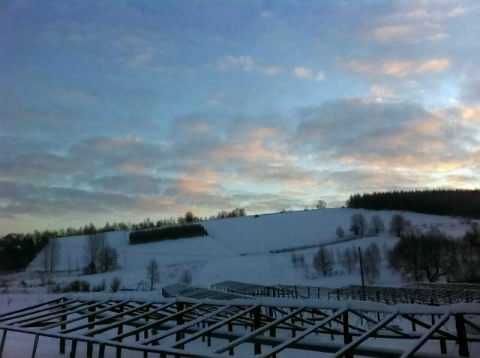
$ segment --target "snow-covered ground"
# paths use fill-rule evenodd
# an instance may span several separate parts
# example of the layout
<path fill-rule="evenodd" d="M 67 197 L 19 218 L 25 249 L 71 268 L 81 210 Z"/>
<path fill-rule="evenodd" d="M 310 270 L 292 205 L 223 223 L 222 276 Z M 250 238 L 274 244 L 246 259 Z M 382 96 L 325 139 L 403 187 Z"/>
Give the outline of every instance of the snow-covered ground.
<path fill-rule="evenodd" d="M 43 274 L 42 253 L 23 272 L 0 277 L 0 313 L 51 300 L 54 296 L 48 292 L 45 282 L 49 280 L 63 285 L 77 279 L 89 281 L 92 287 L 105 282 L 107 292 L 80 294 L 93 299 L 124 297 L 139 300 L 148 300 L 159 298 L 161 287 L 179 282 L 182 274 L 188 270 L 192 276 L 192 285 L 209 288 L 212 284 L 227 280 L 233 280 L 266 285 L 279 284 L 339 287 L 362 283 L 357 269 L 349 275 L 339 263 L 335 265 L 331 274 L 325 277 L 312 268 L 313 255 L 319 248 L 300 249 L 301 247 L 326 244 L 335 256 L 347 248 L 365 248 L 373 242 L 377 243 L 382 253 L 382 272 L 375 285 L 398 286 L 404 284 L 399 276 L 389 270 L 385 254 L 398 240 L 387 232 L 392 215 L 399 212 L 344 209 L 333 209 L 293 212 L 206 221 L 201 223 L 208 232 L 208 236 L 188 239 L 144 244 L 129 245 L 129 231 L 112 232 L 107 234 L 108 243 L 118 251 L 120 267 L 114 271 L 95 275 L 82 275 L 82 269 L 85 265 L 84 246 L 85 236 L 60 238 L 61 259 L 56 272 L 50 275 Z M 387 229 L 380 235 L 340 242 L 336 236 L 337 227 L 341 226 L 347 235 L 352 215 L 361 212 L 369 222 L 372 215 L 379 215 L 383 220 Z M 435 227 L 453 237 L 462 237 L 469 225 L 462 219 L 403 212 L 403 216 L 422 231 Z M 146 267 L 151 258 L 159 263 L 161 280 L 152 292 L 137 292 L 142 282 L 147 282 Z M 23 335 L 10 334 L 4 356 L 18 356 L 17 351 L 22 345 Z M 295 269 L 291 261 L 292 252 L 271 253 L 289 249 L 296 249 L 295 253 L 304 255 L 307 267 Z M 114 277 L 121 278 L 121 287 L 129 292 L 108 293 L 110 284 Z M 51 356 L 58 354 L 47 349 L 47 353 Z"/>
<path fill-rule="evenodd" d="M 40 285 L 48 279 L 63 285 L 76 279 L 89 281 L 92 287 L 106 282 L 107 288 L 115 276 L 121 278 L 121 288 L 137 290 L 141 282 L 147 282 L 146 267 L 151 258 L 159 263 L 161 282 L 155 285 L 156 290 L 179 281 L 182 274 L 187 270 L 191 273 L 193 285 L 209 288 L 212 284 L 227 280 L 233 280 L 266 285 L 279 284 L 337 287 L 360 283 L 360 276 L 357 270 L 348 275 L 341 265 L 335 265 L 331 275 L 325 277 L 316 273 L 312 266 L 313 255 L 318 248 L 299 249 L 295 252 L 304 256 L 307 267 L 295 269 L 291 262 L 291 252 L 271 253 L 276 250 L 291 249 L 315 245 L 326 244 L 335 257 L 346 248 L 364 248 L 375 241 L 381 250 L 383 258 L 381 275 L 376 284 L 397 286 L 403 284 L 399 276 L 389 271 L 385 253 L 398 241 L 388 233 L 388 226 L 392 216 L 398 212 L 390 211 L 372 211 L 340 208 L 293 212 L 206 221 L 202 223 L 209 236 L 145 244 L 129 245 L 129 230 L 107 233 L 108 244 L 118 251 L 120 267 L 115 271 L 93 275 L 82 275 L 82 269 L 85 265 L 84 236 L 60 238 L 61 257 L 55 273 L 46 277 L 43 272 L 43 254 L 39 254 L 28 267 L 25 272 L 4 277 L 10 281 L 8 293 L 46 293 L 46 288 Z M 368 221 L 374 215 L 379 215 L 383 220 L 387 229 L 381 235 L 341 242 L 336 238 L 336 228 L 341 225 L 348 237 L 351 218 L 354 213 L 362 213 Z M 435 227 L 454 237 L 461 237 L 469 227 L 463 219 L 405 212 L 401 214 L 414 225 L 424 230 Z"/>

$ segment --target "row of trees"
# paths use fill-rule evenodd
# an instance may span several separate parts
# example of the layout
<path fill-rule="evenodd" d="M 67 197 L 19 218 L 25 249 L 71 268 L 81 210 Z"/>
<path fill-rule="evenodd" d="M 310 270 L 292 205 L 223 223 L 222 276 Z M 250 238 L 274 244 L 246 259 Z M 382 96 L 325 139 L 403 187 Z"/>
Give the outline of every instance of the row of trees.
<path fill-rule="evenodd" d="M 373 215 L 368 222 L 367 218 L 362 213 L 356 213 L 351 216 L 350 232 L 355 236 L 360 237 L 367 235 L 377 235 L 385 231 L 385 224 L 382 218 L 378 215 Z M 394 214 L 389 224 L 389 232 L 398 238 L 404 230 L 411 227 L 411 223 L 400 214 Z M 336 230 L 336 234 L 339 239 L 343 239 L 345 236 L 345 232 L 342 226 L 338 226 Z"/>
<path fill-rule="evenodd" d="M 33 234 L 21 235 L 11 234 L 0 240 L 0 271 L 11 271 L 24 269 L 43 248 L 48 242 L 52 234 L 50 231 L 45 231 L 41 233 L 37 231 Z"/>
<path fill-rule="evenodd" d="M 346 204 L 350 208 L 361 208 L 375 210 L 394 210 L 409 211 L 439 215 L 445 215 L 480 218 L 480 190 L 439 190 L 376 192 L 369 194 L 359 194 L 351 195 Z"/>

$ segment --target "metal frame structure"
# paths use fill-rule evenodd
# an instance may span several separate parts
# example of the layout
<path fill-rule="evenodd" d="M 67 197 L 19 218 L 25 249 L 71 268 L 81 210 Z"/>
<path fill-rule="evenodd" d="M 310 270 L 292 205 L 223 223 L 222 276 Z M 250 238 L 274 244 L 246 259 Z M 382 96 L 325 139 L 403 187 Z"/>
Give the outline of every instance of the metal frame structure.
<path fill-rule="evenodd" d="M 236 293 L 232 293 L 215 290 L 213 289 L 211 290 L 203 288 L 191 286 L 192 285 L 181 283 L 176 283 L 162 288 L 162 295 L 166 298 L 182 297 L 186 298 L 201 299 L 230 300 L 241 298 L 252 298 L 247 296 Z"/>
<path fill-rule="evenodd" d="M 480 309 L 478 304 L 460 304 L 438 307 L 422 305 L 399 305 L 391 306 L 379 303 L 354 301 L 349 302 L 281 299 L 239 299 L 231 301 L 180 299 L 167 299 L 149 302 L 110 300 L 101 301 L 76 299 L 65 297 L 0 315 L 0 358 L 7 343 L 8 336 L 14 332 L 30 336 L 33 341 L 31 356 L 35 357 L 38 348 L 47 337 L 58 341 L 60 354 L 69 351 L 71 357 L 75 357 L 79 346 L 83 344 L 88 356 L 122 356 L 122 352 L 146 356 L 150 353 L 158 354 L 162 357 L 225 357 L 237 354 L 244 356 L 274 357 L 286 349 L 298 350 L 297 357 L 305 350 L 316 352 L 321 356 L 348 357 L 358 356 L 379 357 L 430 357 L 457 352 L 461 356 L 469 356 L 470 351 L 480 351 Z"/>
<path fill-rule="evenodd" d="M 480 302 L 480 284 L 472 284 L 450 283 L 446 284 L 428 283 L 417 283 L 399 287 L 364 286 L 358 285 L 353 285 L 335 289 L 315 286 L 283 285 L 264 286 L 256 285 L 233 281 L 225 281 L 212 285 L 212 290 L 227 292 L 233 294 L 239 294 L 250 295 L 256 297 L 272 297 L 314 299 L 343 300 L 362 300 L 386 303 L 387 304 L 410 303 L 434 305 L 447 305 L 462 302 Z"/>

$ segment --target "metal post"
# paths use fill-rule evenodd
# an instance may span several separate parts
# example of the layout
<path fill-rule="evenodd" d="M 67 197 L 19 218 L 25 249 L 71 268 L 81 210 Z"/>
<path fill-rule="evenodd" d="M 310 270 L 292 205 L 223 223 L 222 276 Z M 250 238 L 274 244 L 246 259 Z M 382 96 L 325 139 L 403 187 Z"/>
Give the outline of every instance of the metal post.
<path fill-rule="evenodd" d="M 361 249 L 362 248 L 358 247 L 359 257 L 360 268 L 362 285 L 362 300 L 366 301 L 365 292 L 365 285 L 364 278 L 363 265 L 362 258 Z"/>

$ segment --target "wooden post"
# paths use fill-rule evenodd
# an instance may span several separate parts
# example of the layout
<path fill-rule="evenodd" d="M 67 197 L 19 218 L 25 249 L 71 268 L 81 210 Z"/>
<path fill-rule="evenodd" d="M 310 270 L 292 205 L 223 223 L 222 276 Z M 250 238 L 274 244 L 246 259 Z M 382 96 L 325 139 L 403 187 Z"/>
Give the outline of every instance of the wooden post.
<path fill-rule="evenodd" d="M 144 339 L 147 339 L 148 337 L 148 328 L 144 330 Z M 145 323 L 148 324 L 149 319 L 147 314 L 147 317 L 146 315 L 145 318 Z M 144 309 L 146 313 L 148 313 L 149 309 L 149 307 L 145 307 L 145 309 Z"/>
<path fill-rule="evenodd" d="M 457 334 L 458 344 L 459 349 L 458 352 L 459 356 L 465 357 L 469 357 L 469 352 L 468 343 L 465 326 L 465 322 L 463 314 L 459 313 L 455 314 L 455 322 Z"/>
<path fill-rule="evenodd" d="M 65 354 L 65 338 L 60 338 L 60 342 L 59 345 L 60 345 L 59 349 L 59 353 L 61 354 Z M 68 317 L 66 313 L 65 315 L 61 316 L 60 321 L 66 321 Z M 66 329 L 67 327 L 66 323 L 64 324 L 62 324 L 60 328 L 62 330 Z M 67 299 L 63 299 L 62 302 L 65 302 L 66 300 Z M 62 306 L 62 308 L 65 308 L 65 306 Z"/>
<path fill-rule="evenodd" d="M 259 329 L 261 325 L 261 307 L 255 307 L 253 314 L 254 312 L 253 330 Z M 259 343 L 255 343 L 254 346 L 254 354 L 261 354 L 261 344 Z"/>
<path fill-rule="evenodd" d="M 76 354 L 77 340 L 73 340 L 72 343 L 70 353 L 70 358 L 75 358 Z"/>
<path fill-rule="evenodd" d="M 228 332 L 233 332 L 233 327 L 232 323 L 228 323 Z M 233 347 L 229 349 L 229 355 L 233 356 L 234 354 L 234 349 Z M 229 343 L 232 342 L 233 339 L 229 339 Z"/>
<path fill-rule="evenodd" d="M 38 345 L 39 335 L 37 335 L 39 334 L 35 335 L 34 346 L 33 345 L 32 356 L 30 357 L 34 358 L 36 354 L 37 347 Z"/>
<path fill-rule="evenodd" d="M 349 332 L 349 312 L 347 311 L 343 313 L 343 328 L 344 344 L 347 345 L 352 342 L 352 337 Z M 353 354 L 348 354 L 344 357 L 347 358 L 353 358 Z"/>
<path fill-rule="evenodd" d="M 123 324 L 119 324 L 117 330 L 117 335 L 121 335 L 123 332 Z M 121 358 L 121 347 L 116 347 L 116 358 Z M 121 313 L 122 311 L 123 313 L 124 308 L 123 304 L 119 309 Z M 122 316 L 121 316 L 122 318 L 124 317 Z"/>
<path fill-rule="evenodd" d="M 93 354 L 93 343 L 89 342 L 87 344 L 87 356 L 88 358 L 92 358 Z M 89 315 L 88 320 L 89 323 L 91 323 L 88 327 L 89 331 L 90 330 L 94 329 L 94 322 L 95 318 L 94 315 Z M 93 306 L 89 308 L 89 312 L 95 312 L 95 307 Z"/>
<path fill-rule="evenodd" d="M 104 358 L 105 352 L 105 344 L 100 344 L 99 349 L 99 353 L 98 357 L 100 358 Z"/>
<path fill-rule="evenodd" d="M 184 324 L 184 323 L 183 315 L 181 314 L 178 315 L 177 316 L 177 323 L 176 321 L 177 326 Z M 185 306 L 183 302 L 177 302 L 177 313 L 183 311 Z M 183 338 L 182 331 L 181 333 L 180 331 L 176 333 L 176 341 L 178 341 L 182 339 Z M 179 346 L 179 349 L 183 349 L 183 346 Z"/>
<path fill-rule="evenodd" d="M 447 352 L 446 339 L 442 337 L 441 339 L 440 337 L 440 346 L 441 354 L 447 354 Z"/>
<path fill-rule="evenodd" d="M 7 330 L 4 329 L 3 331 L 2 338 L 0 342 L 0 358 L 2 357 L 3 348 L 6 340 Z"/>

